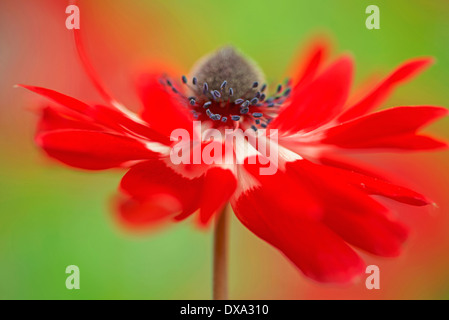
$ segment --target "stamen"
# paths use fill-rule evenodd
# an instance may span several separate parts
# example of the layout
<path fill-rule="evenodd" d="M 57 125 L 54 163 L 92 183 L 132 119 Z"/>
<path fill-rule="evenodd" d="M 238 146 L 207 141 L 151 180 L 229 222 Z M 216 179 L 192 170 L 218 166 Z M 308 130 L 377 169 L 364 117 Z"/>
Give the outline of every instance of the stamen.
<path fill-rule="evenodd" d="M 253 105 L 257 104 L 259 102 L 258 98 L 253 98 L 250 103 Z"/>
<path fill-rule="evenodd" d="M 278 108 L 287 100 L 292 90 L 290 85 L 282 83 L 278 85 L 272 96 L 268 93 L 268 86 L 257 68 L 237 54 L 233 49 L 225 48 L 212 56 L 191 73 L 197 75 L 189 77 L 182 75 L 181 82 L 170 80 L 164 76 L 164 85 L 170 87 L 174 93 L 177 93 L 187 107 L 192 110 L 193 118 L 197 119 L 208 118 L 212 121 L 219 121 L 213 126 L 234 126 L 234 130 L 241 125 L 250 127 L 255 131 L 262 128 L 266 128 L 277 112 Z M 186 85 L 190 92 L 184 95 L 180 89 L 180 85 Z M 226 123 L 231 119 L 234 123 Z"/>
<path fill-rule="evenodd" d="M 242 55 L 232 47 L 224 47 L 214 53 L 212 53 L 201 60 L 190 73 L 195 76 L 202 87 L 193 89 L 197 94 L 203 92 L 211 99 L 211 91 L 217 90 L 221 95 L 222 102 L 234 103 L 235 99 L 239 98 L 251 100 L 258 89 L 254 89 L 264 82 L 263 75 L 260 69 L 249 59 Z M 213 92 L 212 97 L 218 97 Z M 204 83 L 207 83 L 207 87 L 203 87 Z"/>
<path fill-rule="evenodd" d="M 226 87 L 227 83 L 226 79 L 225 81 L 222 82 L 224 83 L 222 83 L 220 88 L 223 89 Z"/>
<path fill-rule="evenodd" d="M 216 98 L 221 98 L 221 93 L 217 90 L 215 90 L 211 92 Z"/>

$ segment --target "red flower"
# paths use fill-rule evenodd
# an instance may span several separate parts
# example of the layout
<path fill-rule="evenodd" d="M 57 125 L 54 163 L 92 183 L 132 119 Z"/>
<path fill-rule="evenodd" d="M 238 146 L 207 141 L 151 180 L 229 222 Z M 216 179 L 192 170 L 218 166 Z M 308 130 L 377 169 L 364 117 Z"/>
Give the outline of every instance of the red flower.
<path fill-rule="evenodd" d="M 381 256 L 397 256 L 407 236 L 407 229 L 390 214 L 388 209 L 370 195 L 377 195 L 415 206 L 426 206 L 432 202 L 420 194 L 395 184 L 339 156 L 342 151 L 371 151 L 430 150 L 446 147 L 445 143 L 417 133 L 420 128 L 447 114 L 446 108 L 430 106 L 402 106 L 374 112 L 397 85 L 411 78 L 431 64 L 431 58 L 415 59 L 404 63 L 355 104 L 349 105 L 347 101 L 352 81 L 353 62 L 350 56 L 343 56 L 324 68 L 326 46 L 319 44 L 310 51 L 302 69 L 286 84 L 276 88 L 269 94 L 261 73 L 253 63 L 244 58 L 232 48 L 225 48 L 203 59 L 194 69 L 190 78 L 182 77 L 179 82 L 162 75 L 145 75 L 138 88 L 143 105 L 142 113 L 134 114 L 116 102 L 96 83 L 109 105 L 90 105 L 52 90 L 29 86 L 22 86 L 57 103 L 44 108 L 35 141 L 51 157 L 71 166 L 84 169 L 97 170 L 119 167 L 130 168 L 119 185 L 123 196 L 119 206 L 120 219 L 126 225 L 144 227 L 170 220 L 183 220 L 198 211 L 199 223 L 206 224 L 229 200 L 237 217 L 249 230 L 281 251 L 307 276 L 321 282 L 347 282 L 364 271 L 364 263 L 351 246 Z M 192 127 L 192 120 L 199 120 L 210 127 L 220 129 L 237 127 L 256 130 L 266 128 L 279 130 L 279 167 L 275 175 L 260 175 L 260 162 L 229 165 L 175 165 L 170 161 L 169 153 L 173 144 L 169 137 L 174 129 L 185 128 L 194 138 L 202 135 Z M 238 155 L 240 146 L 233 150 Z"/>

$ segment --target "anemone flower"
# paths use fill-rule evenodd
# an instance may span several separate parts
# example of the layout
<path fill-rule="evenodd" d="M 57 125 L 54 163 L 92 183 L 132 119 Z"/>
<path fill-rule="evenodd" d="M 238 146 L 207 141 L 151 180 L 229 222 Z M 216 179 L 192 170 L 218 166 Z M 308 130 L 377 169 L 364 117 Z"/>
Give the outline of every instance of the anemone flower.
<path fill-rule="evenodd" d="M 256 64 L 233 47 L 224 47 L 200 59 L 188 76 L 159 74 L 146 74 L 139 79 L 138 91 L 143 106 L 140 113 L 134 113 L 112 98 L 103 87 L 88 61 L 77 31 L 74 32 L 77 48 L 84 66 L 106 103 L 93 105 L 45 88 L 21 85 L 55 103 L 43 108 L 35 140 L 47 155 L 69 166 L 89 170 L 101 170 L 118 167 L 127 169 L 119 188 L 121 195 L 117 210 L 121 223 L 141 229 L 170 221 L 180 221 L 195 214 L 198 225 L 207 226 L 215 216 L 214 275 L 214 298 L 226 299 L 226 247 L 227 227 L 226 204 L 230 204 L 236 216 L 250 231 L 282 252 L 306 276 L 319 282 L 334 283 L 350 282 L 365 271 L 365 264 L 355 250 L 361 250 L 375 255 L 389 257 L 397 256 L 408 233 L 406 227 L 397 220 L 382 201 L 383 197 L 414 206 L 430 205 L 432 201 L 419 193 L 393 183 L 387 178 L 349 159 L 348 153 L 385 150 L 390 152 L 432 150 L 446 147 L 445 143 L 418 132 L 422 127 L 448 114 L 445 108 L 434 106 L 400 106 L 379 111 L 375 111 L 397 85 L 411 78 L 431 64 L 431 58 L 413 59 L 401 65 L 354 104 L 347 103 L 353 75 L 353 59 L 347 54 L 329 63 L 325 62 L 328 50 L 324 42 L 318 42 L 307 51 L 289 81 L 278 85 L 266 85 L 262 72 Z M 231 149 L 233 163 L 208 163 L 201 155 L 196 163 L 189 163 L 195 150 L 203 152 L 212 145 L 215 151 L 223 149 L 224 143 L 204 133 L 212 128 L 225 135 L 241 129 L 253 138 L 240 140 Z M 188 139 L 179 149 L 179 139 L 173 139 L 173 133 L 180 129 L 188 133 Z M 261 141 L 276 149 L 275 157 L 256 147 Z M 262 169 L 274 164 L 276 171 L 262 175 Z M 173 155 L 183 153 L 179 162 L 174 164 Z"/>

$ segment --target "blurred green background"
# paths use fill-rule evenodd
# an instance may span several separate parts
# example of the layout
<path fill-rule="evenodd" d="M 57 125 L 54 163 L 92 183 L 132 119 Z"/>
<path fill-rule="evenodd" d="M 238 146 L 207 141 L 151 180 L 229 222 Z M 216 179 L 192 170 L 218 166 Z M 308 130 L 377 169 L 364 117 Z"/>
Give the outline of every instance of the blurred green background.
<path fill-rule="evenodd" d="M 65 27 L 65 1 L 55 0 L 25 1 L 1 0 L 0 6 L 0 299 L 209 299 L 211 289 L 211 231 L 198 230 L 189 221 L 154 232 L 135 234 L 125 231 L 114 221 L 110 203 L 123 173 L 116 171 L 93 173 L 69 169 L 46 159 L 33 144 L 33 134 L 37 118 L 32 110 L 46 102 L 22 90 L 13 88 L 13 84 L 22 83 L 43 86 L 92 102 L 101 101 L 82 71 L 74 51 L 71 34 Z M 311 1 L 296 0 L 262 1 L 151 0 L 139 1 L 112 0 L 104 1 L 80 0 L 81 28 L 95 67 L 115 96 L 133 109 L 139 106 L 131 81 L 138 72 L 158 65 L 185 74 L 198 58 L 221 45 L 233 44 L 260 64 L 270 82 L 280 80 L 300 47 L 315 34 L 328 34 L 334 42 L 334 54 L 350 51 L 356 59 L 355 87 L 370 75 L 385 75 L 404 60 L 418 56 L 435 56 L 438 62 L 420 77 L 402 87 L 388 100 L 387 105 L 427 104 L 449 106 L 449 2 L 444 0 L 429 1 L 409 0 L 391 1 L 333 0 Z M 234 219 L 231 226 L 230 297 L 236 299 L 306 299 L 311 298 L 338 299 L 449 299 L 449 248 L 448 151 L 433 154 L 401 155 L 392 157 L 386 153 L 364 159 L 399 175 L 403 181 L 434 199 L 439 205 L 439 210 L 395 207 L 414 232 L 401 257 L 393 260 L 364 256 L 368 263 L 381 266 L 381 291 L 368 291 L 362 282 L 343 287 L 316 284 L 305 278 L 278 252 L 255 237 Z M 381 30 L 365 29 L 365 7 L 374 3 L 380 7 Z M 80 267 L 81 290 L 65 289 L 65 268 L 72 263 Z M 445 119 L 432 127 L 434 134 L 449 139 L 449 121 Z"/>

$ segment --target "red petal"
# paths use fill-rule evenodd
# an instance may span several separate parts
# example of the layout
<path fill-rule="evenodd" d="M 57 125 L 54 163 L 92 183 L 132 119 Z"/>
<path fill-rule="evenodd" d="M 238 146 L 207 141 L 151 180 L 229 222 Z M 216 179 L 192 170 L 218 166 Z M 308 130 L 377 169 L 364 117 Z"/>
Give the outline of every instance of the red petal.
<path fill-rule="evenodd" d="M 324 223 L 329 226 L 332 230 L 338 234 L 346 241 L 368 252 L 381 256 L 390 257 L 394 257 L 399 255 L 401 251 L 401 245 L 406 240 L 408 232 L 406 228 L 400 223 L 387 218 L 385 215 L 376 214 L 371 212 L 349 212 L 335 208 L 334 210 L 326 212 L 324 216 Z"/>
<path fill-rule="evenodd" d="M 230 170 L 226 170 L 216 167 L 208 170 L 205 175 L 203 189 L 202 198 L 200 208 L 200 223 L 204 225 L 208 223 L 213 214 L 217 212 L 227 203 L 237 187 L 237 181 L 234 175 Z"/>
<path fill-rule="evenodd" d="M 330 151 L 326 152 L 319 156 L 319 162 L 324 165 L 359 173 L 363 175 L 381 179 L 387 181 L 392 179 L 387 179 L 384 173 L 382 174 L 375 169 L 368 165 L 349 157 L 340 154 L 336 154 L 335 152 Z"/>
<path fill-rule="evenodd" d="M 308 186 L 308 190 L 324 205 L 328 208 L 336 207 L 345 209 L 352 212 L 367 212 L 386 213 L 387 209 L 369 196 L 366 192 L 362 191 L 341 178 L 341 176 L 332 168 L 316 164 L 306 160 L 301 160 L 293 162 L 287 163 L 287 173 L 303 184 Z"/>
<path fill-rule="evenodd" d="M 356 277 L 362 274 L 364 270 L 364 264 L 360 257 L 334 233 L 319 222 L 301 218 L 285 211 L 271 210 L 269 203 L 275 195 L 270 198 L 266 197 L 264 192 L 260 193 L 264 186 L 257 188 L 242 195 L 233 205 L 234 212 L 241 222 L 251 231 L 281 251 L 307 276 L 315 280 L 322 282 L 343 283 L 352 281 Z M 298 198 L 298 203 L 302 200 Z"/>
<path fill-rule="evenodd" d="M 338 180 L 347 182 L 357 187 L 363 191 L 370 194 L 383 196 L 409 205 L 422 206 L 432 203 L 433 202 L 424 196 L 414 191 L 404 187 L 399 186 L 390 182 L 371 171 L 336 161 L 331 161 L 327 159 L 320 159 L 326 164 L 333 166 L 332 174 L 339 176 Z M 331 169 L 326 166 L 322 168 L 326 170 Z"/>
<path fill-rule="evenodd" d="M 57 103 L 78 113 L 84 117 L 81 120 L 87 123 L 95 122 L 95 123 L 106 127 L 118 132 L 127 132 L 137 134 L 156 142 L 160 142 L 167 145 L 170 144 L 170 140 L 164 136 L 146 126 L 136 122 L 121 112 L 113 108 L 100 105 L 95 106 L 91 106 L 74 98 L 65 95 L 49 89 L 39 87 L 20 85 L 23 87 L 47 98 Z"/>
<path fill-rule="evenodd" d="M 24 85 L 18 85 L 33 92 L 43 96 L 57 103 L 73 110 L 80 113 L 84 114 L 88 114 L 91 109 L 91 107 L 87 104 L 74 98 L 68 96 L 53 90 L 48 89 L 40 87 Z"/>
<path fill-rule="evenodd" d="M 42 110 L 42 116 L 39 121 L 38 126 L 37 132 L 39 133 L 49 131 L 69 129 L 87 130 L 92 131 L 102 129 L 94 123 L 86 121 L 85 120 L 73 115 L 70 115 L 61 111 L 56 108 L 48 106 Z"/>
<path fill-rule="evenodd" d="M 445 148 L 448 146 L 445 142 L 439 141 L 431 137 L 413 134 L 405 134 L 371 141 L 371 146 L 364 146 L 363 148 L 369 147 L 370 148 L 389 148 L 409 150 L 431 150 Z"/>
<path fill-rule="evenodd" d="M 423 58 L 421 59 L 416 59 L 406 62 L 400 66 L 365 97 L 342 114 L 338 119 L 340 122 L 344 122 L 366 114 L 381 104 L 398 85 L 409 80 L 424 70 L 433 63 L 433 58 Z"/>
<path fill-rule="evenodd" d="M 344 148 L 358 149 L 371 148 L 393 148 L 417 150 L 420 149 L 432 149 L 446 146 L 445 144 L 428 137 L 420 136 L 415 133 L 418 129 L 448 114 L 447 109 L 441 107 L 423 106 L 416 107 L 398 107 L 385 110 L 362 117 L 353 120 L 326 130 L 324 133 L 325 137 L 321 141 L 322 143 L 335 145 Z"/>
<path fill-rule="evenodd" d="M 147 149 L 145 145 L 133 139 L 127 137 L 109 133 L 95 131 L 73 130 L 62 130 L 48 132 L 37 135 L 36 142 L 52 157 L 68 165 L 79 168 L 93 170 L 98 170 L 111 168 L 120 166 L 126 161 L 146 159 L 156 156 L 153 152 Z"/>
<path fill-rule="evenodd" d="M 182 176 L 169 167 L 160 160 L 150 160 L 132 167 L 124 177 L 121 182 L 121 189 L 133 198 L 145 201 L 155 195 L 166 194 L 175 198 L 181 205 L 182 211 L 176 213 L 181 213 L 183 217 L 188 216 L 199 208 L 203 181 L 203 177 L 190 179 Z"/>
<path fill-rule="evenodd" d="M 118 207 L 118 216 L 120 224 L 133 229 L 137 229 L 153 227 L 153 228 L 159 226 L 165 222 L 169 222 L 174 215 L 182 210 L 181 204 L 177 200 L 177 199 L 166 194 L 154 194 L 145 199 L 124 198 L 119 200 Z"/>
<path fill-rule="evenodd" d="M 297 91 L 293 91 L 290 104 L 282 110 L 278 117 L 272 123 L 273 127 L 283 131 L 296 132 L 302 130 L 312 130 L 329 121 L 340 113 L 349 93 L 352 80 L 352 75 L 353 63 L 350 57 L 345 56 L 338 60 L 309 85 Z"/>
<path fill-rule="evenodd" d="M 296 215 L 304 219 L 320 220 L 322 213 L 322 207 L 315 196 L 310 191 L 308 185 L 303 183 L 303 181 L 296 179 L 296 176 L 287 173 L 279 169 L 274 175 L 260 175 L 260 168 L 263 166 L 256 162 L 249 164 L 252 158 L 248 158 L 244 166 L 245 170 L 251 174 L 263 187 L 259 192 L 263 197 L 272 199 L 266 205 L 274 212 L 278 211 Z"/>
<path fill-rule="evenodd" d="M 115 109 L 105 106 L 99 105 L 95 105 L 93 110 L 90 114 L 90 116 L 100 123 L 101 123 L 120 132 L 125 132 L 139 136 L 145 137 L 154 142 L 159 142 L 165 145 L 171 145 L 171 140 L 164 135 L 150 128 L 146 124 L 142 124 L 133 120 L 121 112 Z"/>
<path fill-rule="evenodd" d="M 109 94 L 92 65 L 85 50 L 84 43 L 82 40 L 80 30 L 78 29 L 73 29 L 74 40 L 78 55 L 86 73 L 99 93 L 111 106 L 117 104 L 116 100 Z"/>
<path fill-rule="evenodd" d="M 158 81 L 162 78 L 156 75 L 147 75 L 141 77 L 139 84 L 139 94 L 143 103 L 144 107 L 142 114 L 142 118 L 149 123 L 151 128 L 167 136 L 170 136 L 173 130 L 182 128 L 187 130 L 192 135 L 192 119 L 188 112 L 187 108 L 179 102 L 179 97 L 168 91 L 169 90 Z"/>
<path fill-rule="evenodd" d="M 305 57 L 301 54 L 297 60 L 299 60 L 294 68 L 295 75 L 291 78 L 295 84 L 295 90 L 297 90 L 302 86 L 309 83 L 315 77 L 327 56 L 329 49 L 329 42 L 325 39 L 316 39 L 309 47 L 306 51 Z"/>
<path fill-rule="evenodd" d="M 398 187 L 394 188 L 387 183 L 359 174 L 321 165 L 317 165 L 303 160 L 288 165 L 293 169 L 297 171 L 298 177 L 320 196 L 325 209 L 323 222 L 347 241 L 369 252 L 384 256 L 395 256 L 399 254 L 401 245 L 407 237 L 407 231 L 402 225 L 391 218 L 386 209 L 365 193 L 374 190 L 383 195 L 393 197 L 398 196 L 397 192 L 408 201 L 416 201 L 415 197 L 419 195 L 409 190 Z M 359 190 L 354 189 L 357 185 Z M 367 185 L 362 186 L 365 181 Z"/>

